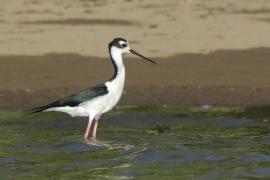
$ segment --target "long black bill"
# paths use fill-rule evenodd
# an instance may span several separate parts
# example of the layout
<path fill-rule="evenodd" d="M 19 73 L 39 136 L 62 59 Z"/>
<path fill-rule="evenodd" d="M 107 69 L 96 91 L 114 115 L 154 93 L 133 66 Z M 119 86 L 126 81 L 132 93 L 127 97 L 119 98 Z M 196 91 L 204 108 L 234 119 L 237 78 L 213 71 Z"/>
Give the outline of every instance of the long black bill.
<path fill-rule="evenodd" d="M 133 54 L 138 56 L 145 60 L 146 60 L 154 64 L 158 64 L 156 62 L 148 58 L 147 58 L 144 56 L 135 51 L 136 50 L 130 49 L 129 51 Z"/>

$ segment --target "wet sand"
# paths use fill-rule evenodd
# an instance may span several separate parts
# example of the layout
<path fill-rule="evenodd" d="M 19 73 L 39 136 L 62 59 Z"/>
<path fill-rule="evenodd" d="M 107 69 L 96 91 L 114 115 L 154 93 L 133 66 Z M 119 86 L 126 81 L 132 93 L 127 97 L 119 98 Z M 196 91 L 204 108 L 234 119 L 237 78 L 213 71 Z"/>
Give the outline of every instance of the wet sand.
<path fill-rule="evenodd" d="M 224 50 L 216 51 L 206 54 L 180 54 L 164 58 L 155 58 L 159 65 L 154 65 L 142 62 L 138 59 L 127 55 L 125 61 L 127 72 L 126 84 L 123 97 L 119 104 L 140 105 L 160 105 L 165 104 L 188 105 L 200 105 L 237 106 L 254 106 L 269 105 L 270 101 L 270 73 L 269 69 L 270 61 L 270 48 L 254 48 L 256 49 L 238 50 Z M 2 108 L 15 107 L 28 107 L 37 106 L 65 96 L 77 91 L 107 80 L 112 76 L 113 72 L 112 64 L 108 58 L 101 58 L 84 56 L 76 54 L 48 54 L 41 56 L 0 56 L 1 67 L 0 68 L 0 99 Z"/>

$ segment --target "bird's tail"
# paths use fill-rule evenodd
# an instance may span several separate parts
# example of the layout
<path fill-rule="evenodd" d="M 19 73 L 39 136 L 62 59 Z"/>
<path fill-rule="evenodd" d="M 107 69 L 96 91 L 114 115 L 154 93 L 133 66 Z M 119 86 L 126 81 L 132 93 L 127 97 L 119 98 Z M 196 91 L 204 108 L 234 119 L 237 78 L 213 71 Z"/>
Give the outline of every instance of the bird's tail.
<path fill-rule="evenodd" d="M 47 109 L 47 107 L 45 106 L 41 106 L 43 107 L 39 107 L 27 110 L 24 111 L 24 116 L 23 114 L 24 117 L 27 116 L 41 112 Z"/>

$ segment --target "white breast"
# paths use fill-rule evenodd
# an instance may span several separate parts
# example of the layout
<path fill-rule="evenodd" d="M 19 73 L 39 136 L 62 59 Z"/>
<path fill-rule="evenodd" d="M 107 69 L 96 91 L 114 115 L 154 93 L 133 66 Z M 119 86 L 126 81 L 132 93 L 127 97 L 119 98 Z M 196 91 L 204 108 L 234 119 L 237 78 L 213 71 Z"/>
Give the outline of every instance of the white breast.
<path fill-rule="evenodd" d="M 124 71 L 120 73 L 122 74 L 118 74 L 114 80 L 106 82 L 106 86 L 107 86 L 109 92 L 107 96 L 106 109 L 104 109 L 103 113 L 107 112 L 113 108 L 118 102 L 120 99 L 121 98 L 124 86 L 125 78 L 125 70 L 122 70 Z"/>
<path fill-rule="evenodd" d="M 122 55 L 120 51 L 119 53 L 119 50 L 112 48 L 111 50 L 111 54 L 117 67 L 117 73 L 115 77 L 111 80 L 106 82 L 105 85 L 107 86 L 108 90 L 108 94 L 105 95 L 94 99 L 94 100 L 85 103 L 81 105 L 89 114 L 97 114 L 98 116 L 111 110 L 119 101 L 121 97 L 123 91 L 125 79 L 125 68 L 122 59 Z"/>

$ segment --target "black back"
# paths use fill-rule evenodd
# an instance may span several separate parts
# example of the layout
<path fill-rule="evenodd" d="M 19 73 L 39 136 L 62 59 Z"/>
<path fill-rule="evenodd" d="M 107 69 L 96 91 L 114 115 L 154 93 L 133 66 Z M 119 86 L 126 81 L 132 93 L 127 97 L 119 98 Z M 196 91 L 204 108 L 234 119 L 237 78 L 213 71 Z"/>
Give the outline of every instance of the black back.
<path fill-rule="evenodd" d="M 55 107 L 61 107 L 68 106 L 72 107 L 77 106 L 83 102 L 88 101 L 100 96 L 106 95 L 108 92 L 108 90 L 105 84 L 100 84 L 100 85 L 80 91 L 79 92 L 66 97 L 53 102 L 44 106 L 38 107 L 30 110 L 29 113 L 35 113 L 40 112 L 47 109 Z"/>

